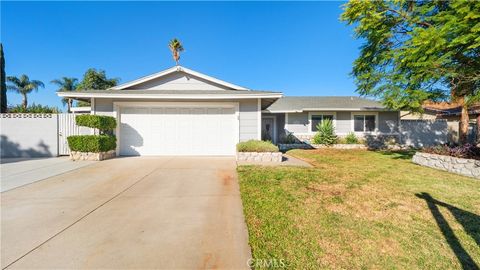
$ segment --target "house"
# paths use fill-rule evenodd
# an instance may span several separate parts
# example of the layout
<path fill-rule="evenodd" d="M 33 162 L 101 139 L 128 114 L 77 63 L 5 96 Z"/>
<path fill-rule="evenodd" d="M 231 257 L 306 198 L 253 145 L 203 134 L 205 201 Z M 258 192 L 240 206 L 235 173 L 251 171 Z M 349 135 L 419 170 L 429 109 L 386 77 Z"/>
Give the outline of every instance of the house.
<path fill-rule="evenodd" d="M 89 90 L 77 92 L 58 92 L 59 97 L 67 97 L 91 102 L 91 114 L 115 116 L 118 122 L 116 131 L 118 155 L 235 155 L 237 142 L 253 139 L 261 139 L 267 137 L 277 144 L 289 133 L 301 139 L 308 139 L 315 133 L 316 124 L 325 119 L 332 119 L 339 135 L 345 135 L 350 132 L 354 132 L 361 136 L 368 135 L 398 135 L 399 112 L 387 110 L 377 102 L 357 97 L 284 97 L 281 92 L 252 90 L 208 76 L 181 66 L 176 66 L 169 69 L 125 83 L 107 90 Z"/>

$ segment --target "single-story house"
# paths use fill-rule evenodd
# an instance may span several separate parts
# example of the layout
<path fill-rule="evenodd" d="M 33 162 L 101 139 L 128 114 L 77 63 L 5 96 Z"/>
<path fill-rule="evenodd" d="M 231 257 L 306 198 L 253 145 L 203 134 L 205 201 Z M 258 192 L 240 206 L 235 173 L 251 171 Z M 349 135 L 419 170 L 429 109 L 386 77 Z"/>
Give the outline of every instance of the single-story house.
<path fill-rule="evenodd" d="M 332 119 L 339 135 L 345 135 L 352 131 L 360 136 L 369 135 L 398 135 L 398 129 L 400 116 L 398 111 L 389 111 L 378 102 L 357 97 L 284 97 L 281 92 L 251 90 L 180 66 L 176 66 L 166 70 L 122 84 L 107 90 L 89 90 L 74 92 L 58 92 L 58 96 L 90 101 L 92 114 L 115 116 L 118 122 L 115 133 L 118 139 L 117 148 L 117 155 L 235 155 L 237 143 L 245 140 L 267 138 L 278 144 L 290 133 L 301 140 L 307 140 L 316 132 L 316 124 L 327 118 Z"/>

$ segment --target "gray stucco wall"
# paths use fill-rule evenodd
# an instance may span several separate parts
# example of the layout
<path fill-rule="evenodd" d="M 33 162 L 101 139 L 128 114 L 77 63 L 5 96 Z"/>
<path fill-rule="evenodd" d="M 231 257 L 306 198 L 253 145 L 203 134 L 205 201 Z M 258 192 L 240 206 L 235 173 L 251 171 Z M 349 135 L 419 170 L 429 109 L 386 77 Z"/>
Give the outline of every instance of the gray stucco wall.
<path fill-rule="evenodd" d="M 397 133 L 399 130 L 399 113 L 397 112 L 379 112 L 379 121 L 378 128 L 379 126 L 379 131 L 383 133 Z"/>
<path fill-rule="evenodd" d="M 1 157 L 48 157 L 57 156 L 58 152 L 58 139 L 57 118 L 57 114 L 1 114 L 0 120 L 1 152 Z"/>
<path fill-rule="evenodd" d="M 296 133 L 308 133 L 308 126 L 309 122 L 308 117 L 308 113 L 289 113 L 286 117 L 286 127 L 285 127 L 289 132 Z"/>
<path fill-rule="evenodd" d="M 337 112 L 336 115 L 336 129 L 337 133 L 348 133 L 352 131 L 351 122 L 351 112 Z"/>
<path fill-rule="evenodd" d="M 258 125 L 260 120 L 258 117 L 258 99 L 243 99 L 241 100 L 221 100 L 224 102 L 239 102 L 239 111 L 240 133 L 239 135 L 240 141 L 244 141 L 252 139 L 258 139 Z M 94 109 L 96 114 L 113 116 L 113 102 L 155 102 L 155 100 L 137 100 L 115 99 L 95 99 L 95 107 Z M 161 102 L 187 102 L 184 100 L 161 100 Z M 188 102 L 209 102 L 204 100 L 188 100 Z M 222 102 L 220 101 L 214 101 L 217 102 Z"/>

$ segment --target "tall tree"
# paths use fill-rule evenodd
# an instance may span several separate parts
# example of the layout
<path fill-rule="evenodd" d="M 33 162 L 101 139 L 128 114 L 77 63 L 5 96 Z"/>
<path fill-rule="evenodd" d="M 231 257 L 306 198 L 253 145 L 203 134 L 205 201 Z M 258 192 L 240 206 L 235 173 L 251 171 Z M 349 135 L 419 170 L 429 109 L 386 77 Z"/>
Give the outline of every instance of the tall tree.
<path fill-rule="evenodd" d="M 434 100 L 448 99 L 462 106 L 460 133 L 461 142 L 466 143 L 469 122 L 468 107 L 480 99 L 480 1 L 456 0 L 413 1 L 407 0 L 383 1 L 371 1 L 351 0 L 345 6 L 341 18 L 349 24 L 355 26 L 355 36 L 363 41 L 359 57 L 355 60 L 352 73 L 356 79 L 357 91 L 363 95 L 380 97 L 389 108 L 422 112 L 422 103 L 427 100 Z"/>
<path fill-rule="evenodd" d="M 58 91 L 76 91 L 78 83 L 78 79 L 76 78 L 67 77 L 63 77 L 60 79 L 55 79 L 50 82 L 60 87 L 56 90 Z M 62 103 L 67 105 L 68 113 L 69 111 L 70 114 L 73 101 L 73 99 L 69 98 L 62 98 Z"/>
<path fill-rule="evenodd" d="M 42 81 L 36 80 L 30 80 L 28 76 L 24 74 L 19 77 L 20 78 L 13 76 L 9 76 L 8 75 L 7 80 L 10 84 L 6 86 L 8 90 L 12 90 L 22 95 L 23 98 L 22 103 L 23 109 L 26 110 L 28 106 L 28 102 L 27 97 L 28 94 L 35 90 L 36 92 L 41 86 L 43 89 L 44 85 Z"/>
<path fill-rule="evenodd" d="M 116 86 L 120 80 L 117 78 L 107 78 L 105 70 L 97 70 L 93 68 L 89 68 L 85 73 L 81 81 L 77 86 L 77 90 L 105 90 L 112 87 Z M 90 102 L 78 101 L 76 106 L 90 106 Z"/>
<path fill-rule="evenodd" d="M 77 90 L 104 90 L 112 87 L 117 85 L 120 79 L 116 78 L 107 78 L 105 70 L 97 70 L 93 68 L 89 68 L 85 73 L 81 81 L 77 86 Z"/>
<path fill-rule="evenodd" d="M 3 48 L 3 44 L 1 42 L 0 45 L 0 97 L 1 101 L 0 102 L 0 108 L 1 106 L 0 112 L 2 113 L 6 113 L 7 111 L 7 92 L 6 81 L 5 64 L 5 60 Z"/>
<path fill-rule="evenodd" d="M 179 64 L 180 56 L 180 52 L 184 51 L 183 45 L 181 43 L 178 39 L 175 38 L 170 41 L 168 46 L 172 53 L 172 56 L 178 67 Z"/>

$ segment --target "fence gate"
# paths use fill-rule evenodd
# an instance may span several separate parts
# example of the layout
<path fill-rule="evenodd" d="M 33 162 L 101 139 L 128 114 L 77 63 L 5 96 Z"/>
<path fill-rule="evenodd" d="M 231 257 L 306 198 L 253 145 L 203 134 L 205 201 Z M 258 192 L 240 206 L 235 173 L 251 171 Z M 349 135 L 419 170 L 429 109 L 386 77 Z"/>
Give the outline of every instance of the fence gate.
<path fill-rule="evenodd" d="M 63 114 L 58 114 L 58 149 L 59 155 L 69 155 L 70 151 L 68 146 L 67 137 L 73 135 L 87 135 L 91 133 L 89 128 L 77 126 L 75 122 L 75 116 L 79 114 L 68 113 Z"/>

